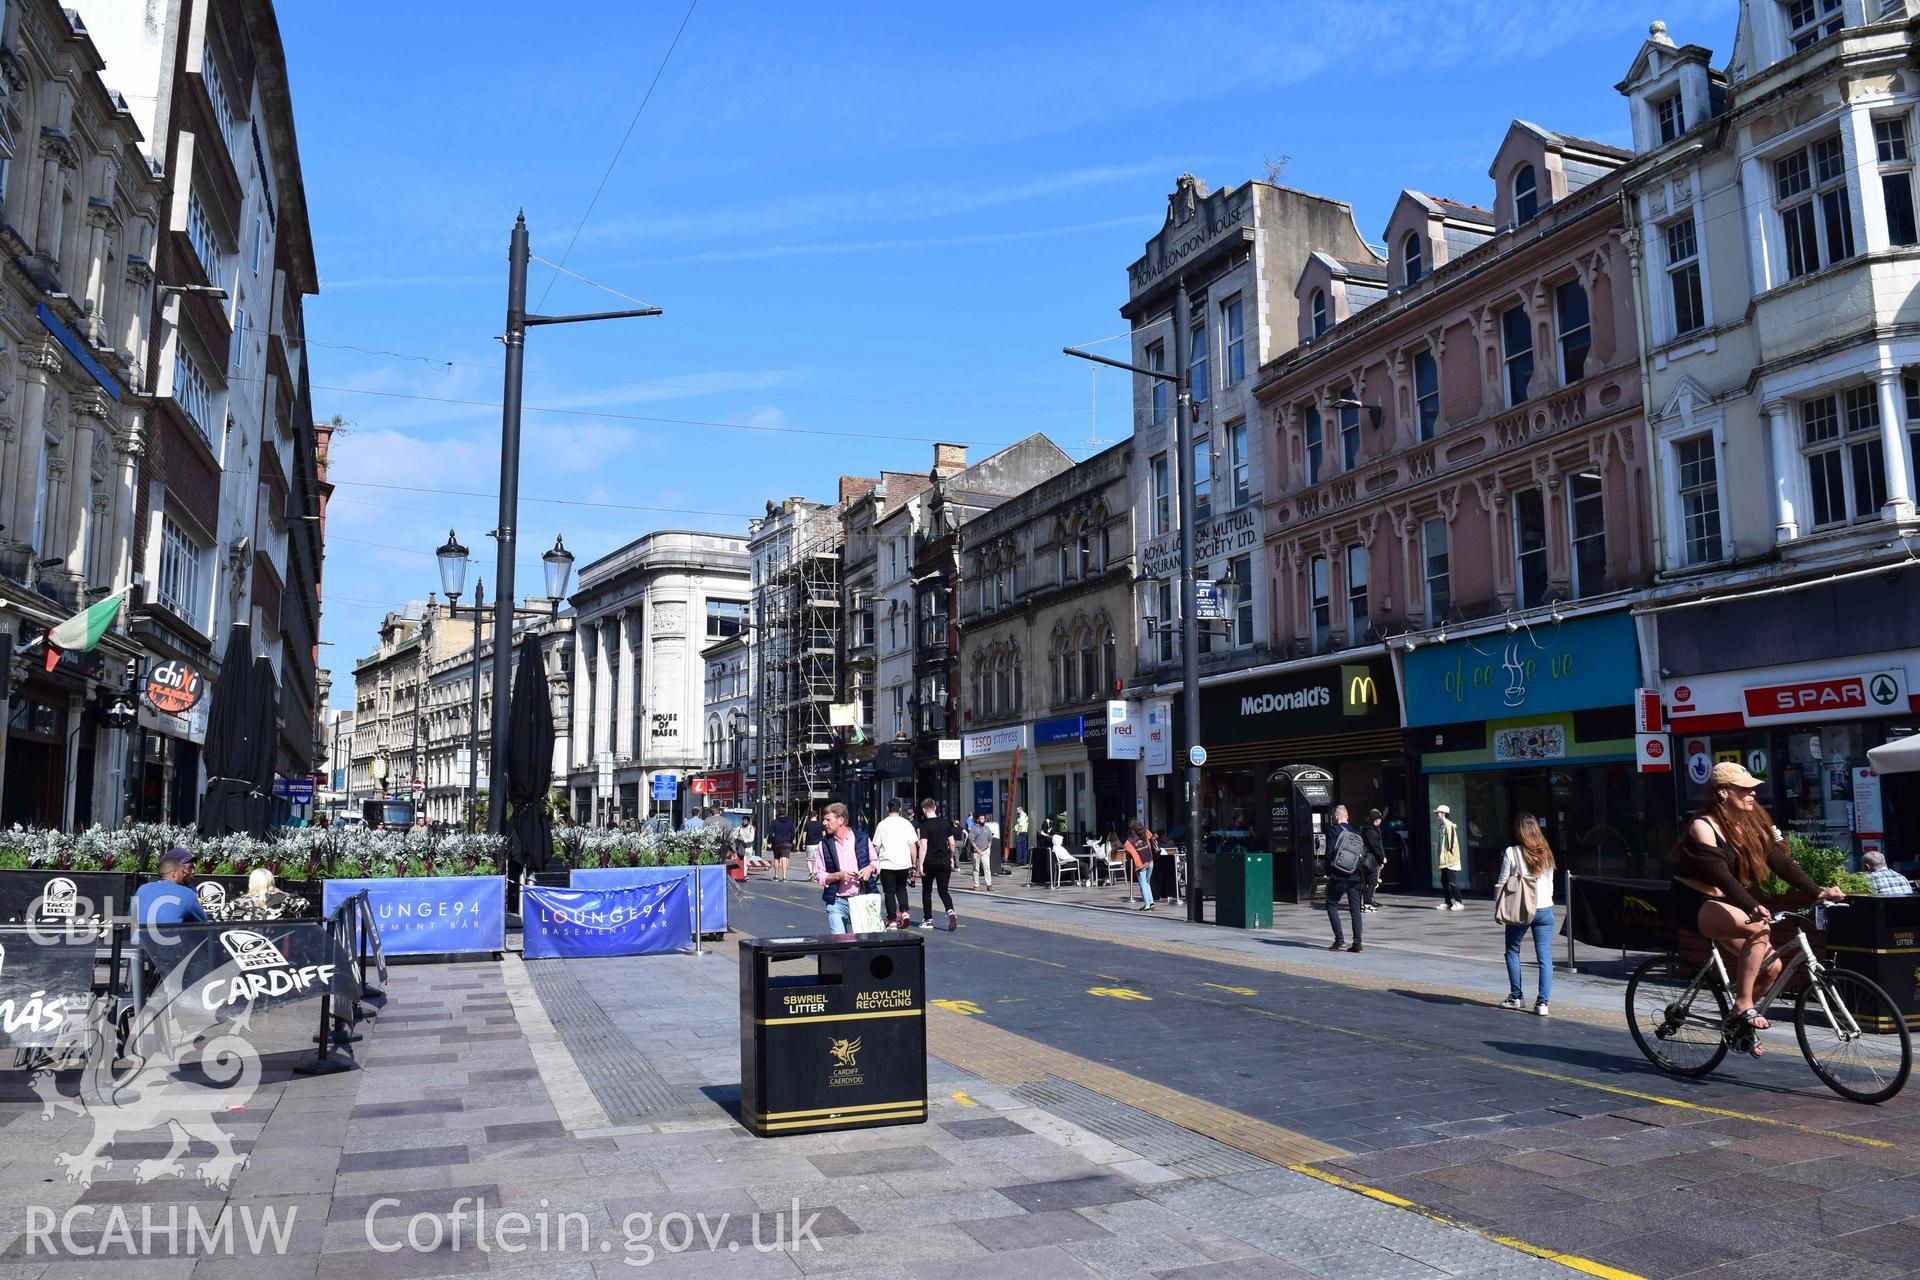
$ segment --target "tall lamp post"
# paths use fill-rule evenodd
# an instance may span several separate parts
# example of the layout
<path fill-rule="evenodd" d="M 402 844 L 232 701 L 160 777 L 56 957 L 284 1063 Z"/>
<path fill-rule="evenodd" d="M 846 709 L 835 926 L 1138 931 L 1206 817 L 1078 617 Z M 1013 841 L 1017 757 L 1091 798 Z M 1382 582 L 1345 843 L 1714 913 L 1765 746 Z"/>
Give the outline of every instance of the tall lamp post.
<path fill-rule="evenodd" d="M 545 610 L 516 608 L 504 593 L 496 602 L 494 724 L 489 776 L 495 798 L 500 794 L 500 746 L 506 738 L 500 726 L 502 704 L 507 700 L 497 680 L 501 651 L 510 654 L 513 618 L 555 619 L 571 578 L 575 557 L 564 545 L 563 536 L 556 536 L 556 543 L 541 556 L 549 605 Z M 473 676 L 470 689 L 468 795 L 470 804 L 477 804 L 481 653 L 486 616 L 483 582 L 476 581 L 473 606 L 463 610 L 457 601 L 463 592 L 469 552 L 451 529 L 447 542 L 436 550 L 442 584 L 451 602 L 449 614 L 454 617 L 469 616 L 475 621 L 472 648 Z M 501 633 L 499 618 L 505 620 L 509 642 L 502 651 L 497 643 Z M 497 800 L 492 811 L 500 812 Z"/>
<path fill-rule="evenodd" d="M 523 378 L 526 329 L 533 326 L 662 315 L 658 307 L 561 316 L 530 314 L 526 311 L 526 282 L 530 253 L 528 230 L 523 211 L 517 218 L 510 237 L 508 298 L 504 342 L 506 350 L 504 374 L 501 469 L 497 538 L 495 636 L 510 635 L 516 611 L 513 605 Z M 495 834 L 504 834 L 506 810 L 504 779 L 505 745 L 509 730 L 511 663 L 511 643 L 496 646 L 493 665 L 492 752 L 490 763 L 491 796 L 489 830 Z M 548 552 L 548 579 L 552 583 L 554 552 Z M 565 564 L 570 572 L 572 557 L 565 554 Z M 566 554 L 557 543 L 555 551 Z"/>
<path fill-rule="evenodd" d="M 1186 824 L 1187 918 L 1196 924 L 1204 919 L 1199 841 L 1201 798 L 1199 765 L 1195 762 L 1194 749 L 1200 746 L 1200 729 L 1195 571 L 1194 478 L 1191 464 L 1190 305 L 1184 278 L 1177 278 L 1172 310 L 1174 367 L 1171 371 L 1144 367 L 1068 347 L 1063 349 L 1065 354 L 1173 385 L 1175 392 L 1175 450 L 1181 480 L 1178 491 L 1178 523 L 1180 531 L 1180 598 L 1184 732 L 1190 750 L 1186 770 Z"/>

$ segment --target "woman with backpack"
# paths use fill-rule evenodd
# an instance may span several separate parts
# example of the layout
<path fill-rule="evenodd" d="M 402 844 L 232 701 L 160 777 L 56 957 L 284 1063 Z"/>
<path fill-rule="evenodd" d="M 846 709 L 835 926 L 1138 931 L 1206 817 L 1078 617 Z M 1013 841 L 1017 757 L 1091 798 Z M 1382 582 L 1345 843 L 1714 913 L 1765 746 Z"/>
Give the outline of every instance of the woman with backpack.
<path fill-rule="evenodd" d="M 1552 950 L 1556 924 L 1552 898 L 1555 857 L 1534 815 L 1523 811 L 1514 820 L 1515 844 L 1506 848 L 1495 888 L 1496 917 L 1505 927 L 1505 958 L 1510 994 L 1499 1004 L 1502 1009 L 1524 1010 L 1520 954 L 1521 940 L 1531 932 L 1539 968 L 1538 995 L 1532 1011 L 1539 1016 L 1549 1016 L 1552 981 Z"/>

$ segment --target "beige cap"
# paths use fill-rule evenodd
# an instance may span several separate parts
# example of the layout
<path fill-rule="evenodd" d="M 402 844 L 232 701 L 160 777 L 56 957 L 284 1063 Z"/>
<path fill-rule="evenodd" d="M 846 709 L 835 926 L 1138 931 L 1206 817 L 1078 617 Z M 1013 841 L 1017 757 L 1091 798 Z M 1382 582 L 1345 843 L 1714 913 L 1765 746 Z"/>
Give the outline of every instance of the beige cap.
<path fill-rule="evenodd" d="M 1713 784 L 1746 788 L 1758 788 L 1763 784 L 1741 764 L 1734 761 L 1721 761 L 1714 766 L 1709 780 Z"/>
<path fill-rule="evenodd" d="M 1434 811 L 1437 814 L 1450 814 L 1450 809 L 1448 805 L 1444 804 L 1436 805 Z"/>

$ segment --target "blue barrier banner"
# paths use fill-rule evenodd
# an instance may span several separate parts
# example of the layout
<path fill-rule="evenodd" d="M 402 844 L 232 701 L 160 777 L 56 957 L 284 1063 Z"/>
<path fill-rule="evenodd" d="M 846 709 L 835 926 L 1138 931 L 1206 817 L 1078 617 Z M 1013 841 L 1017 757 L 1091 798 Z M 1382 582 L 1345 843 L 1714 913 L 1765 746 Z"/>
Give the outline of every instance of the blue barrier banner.
<path fill-rule="evenodd" d="M 688 880 L 682 879 L 637 886 L 567 889 L 526 886 L 522 891 L 524 932 L 522 953 L 526 959 L 622 956 L 669 953 L 691 945 L 691 896 Z"/>
<path fill-rule="evenodd" d="M 675 866 L 613 868 L 575 868 L 570 872 L 569 883 L 573 889 L 622 887 L 654 884 L 666 881 L 686 882 L 695 868 L 681 865 Z M 700 878 L 700 905 L 701 933 L 706 934 L 724 933 L 727 928 L 728 889 L 724 865 L 704 864 L 697 868 Z M 689 910 L 692 914 L 692 887 L 688 885 Z"/>
<path fill-rule="evenodd" d="M 331 879 L 325 882 L 322 911 L 329 916 L 357 893 L 365 890 L 386 956 L 504 951 L 505 942 L 505 878 L 496 876 L 357 879 Z"/>

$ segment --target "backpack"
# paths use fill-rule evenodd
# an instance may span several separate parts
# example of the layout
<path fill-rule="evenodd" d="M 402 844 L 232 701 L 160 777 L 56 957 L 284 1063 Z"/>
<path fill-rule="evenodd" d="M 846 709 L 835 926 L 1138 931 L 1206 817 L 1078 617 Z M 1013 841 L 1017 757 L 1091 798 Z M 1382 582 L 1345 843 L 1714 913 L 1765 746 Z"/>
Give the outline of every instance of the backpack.
<path fill-rule="evenodd" d="M 1365 844 L 1361 837 L 1350 827 L 1344 827 L 1336 838 L 1329 854 L 1329 868 L 1335 874 L 1343 877 L 1355 875 L 1365 855 Z"/>

